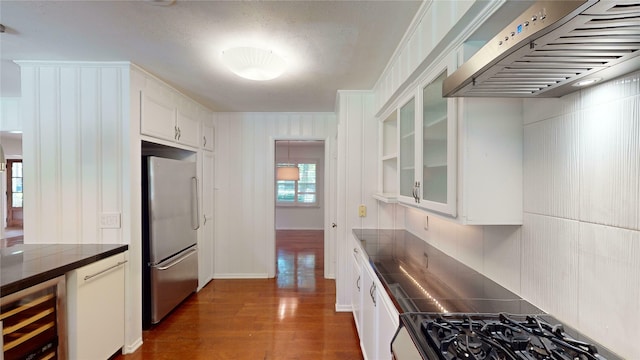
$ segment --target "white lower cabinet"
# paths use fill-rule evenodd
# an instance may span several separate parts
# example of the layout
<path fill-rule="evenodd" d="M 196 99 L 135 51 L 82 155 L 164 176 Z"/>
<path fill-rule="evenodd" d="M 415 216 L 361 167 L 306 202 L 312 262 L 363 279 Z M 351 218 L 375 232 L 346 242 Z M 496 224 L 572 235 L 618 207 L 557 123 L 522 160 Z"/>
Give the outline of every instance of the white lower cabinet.
<path fill-rule="evenodd" d="M 380 358 L 377 355 L 377 350 L 376 339 L 377 335 L 376 312 L 376 290 L 374 281 L 369 267 L 365 264 L 362 271 L 362 286 L 363 291 L 362 302 L 362 330 L 360 333 L 362 351 L 365 359 L 376 360 Z"/>
<path fill-rule="evenodd" d="M 384 299 L 382 295 L 377 307 L 377 324 L 378 334 L 377 351 L 378 359 L 392 359 L 391 348 L 391 343 L 399 325 L 399 314 L 388 298 Z M 381 287 L 378 291 L 384 291 Z"/>
<path fill-rule="evenodd" d="M 392 358 L 390 347 L 391 342 L 399 324 L 399 313 L 395 308 L 389 296 L 384 289 L 382 284 L 369 264 L 364 255 L 360 260 L 361 265 L 360 270 L 360 280 L 359 287 L 360 291 L 359 302 L 356 296 L 353 297 L 354 317 L 356 317 L 356 323 L 359 324 L 358 331 L 362 351 L 365 359 L 372 360 L 384 360 Z M 354 255 L 357 255 L 362 250 L 357 245 L 354 248 Z M 360 320 L 356 315 L 360 314 Z M 358 261 L 354 260 L 354 264 Z M 356 309 L 360 309 L 359 313 Z"/>
<path fill-rule="evenodd" d="M 126 253 L 121 253 L 67 273 L 67 331 L 69 359 L 107 359 L 124 346 L 125 317 L 124 313 L 125 293 L 125 273 Z"/>
<path fill-rule="evenodd" d="M 357 249 L 354 249 L 352 260 L 352 278 L 351 276 L 352 284 L 352 307 L 355 325 L 359 334 L 362 330 L 362 323 L 361 325 L 362 317 L 361 315 L 362 311 L 362 274 L 360 256 Z"/>

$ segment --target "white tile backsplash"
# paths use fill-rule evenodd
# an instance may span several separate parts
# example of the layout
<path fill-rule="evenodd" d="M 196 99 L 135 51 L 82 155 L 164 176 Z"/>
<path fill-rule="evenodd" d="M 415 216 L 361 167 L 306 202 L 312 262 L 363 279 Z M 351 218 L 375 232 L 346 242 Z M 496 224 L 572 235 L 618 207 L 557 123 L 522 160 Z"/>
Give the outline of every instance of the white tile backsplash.
<path fill-rule="evenodd" d="M 524 125 L 557 117 L 561 115 L 573 113 L 579 110 L 580 106 L 580 96 L 578 92 L 575 92 L 560 98 L 542 98 L 529 100 L 525 99 L 523 106 L 524 114 Z"/>
<path fill-rule="evenodd" d="M 605 106 L 590 106 L 584 110 L 580 128 L 580 219 L 584 221 L 633 229 L 640 230 L 640 95 L 610 102 Z M 616 92 L 608 86 L 609 92 Z"/>
<path fill-rule="evenodd" d="M 521 226 L 483 226 L 483 264 L 484 274 L 493 279 L 497 279 L 505 287 L 515 293 L 521 293 L 521 271 L 520 267 L 521 255 Z"/>
<path fill-rule="evenodd" d="M 546 311 L 558 316 L 561 320 L 573 325 L 577 324 L 578 314 L 578 244 L 580 225 L 578 221 L 569 220 L 546 216 L 525 213 L 525 223 L 522 227 L 522 262 L 521 267 L 522 291 L 521 295 Z"/>
<path fill-rule="evenodd" d="M 477 269 L 481 272 L 483 271 L 483 257 L 477 255 L 483 253 L 483 226 L 465 226 L 455 225 L 456 242 L 457 252 L 457 258 L 464 263 L 472 268 Z"/>
<path fill-rule="evenodd" d="M 621 354 L 636 354 L 627 358 L 637 358 L 640 353 L 640 342 L 631 340 L 640 338 L 640 328 L 638 324 L 640 309 L 640 232 L 612 227 L 586 223 L 581 223 L 580 228 L 579 259 L 579 302 L 578 327 L 592 336 L 602 341 L 605 346 L 616 350 Z"/>
<path fill-rule="evenodd" d="M 543 214 L 577 220 L 579 216 L 579 188 L 578 184 L 579 166 L 579 130 L 580 118 L 579 113 L 570 113 L 524 126 L 524 204 L 524 212 Z M 559 176 L 552 176 L 548 174 L 562 174 Z"/>
<path fill-rule="evenodd" d="M 582 97 L 582 104 L 583 108 L 601 106 L 609 102 L 616 101 L 632 96 L 640 95 L 640 71 L 621 78 L 591 87 L 586 88 L 580 93 Z"/>

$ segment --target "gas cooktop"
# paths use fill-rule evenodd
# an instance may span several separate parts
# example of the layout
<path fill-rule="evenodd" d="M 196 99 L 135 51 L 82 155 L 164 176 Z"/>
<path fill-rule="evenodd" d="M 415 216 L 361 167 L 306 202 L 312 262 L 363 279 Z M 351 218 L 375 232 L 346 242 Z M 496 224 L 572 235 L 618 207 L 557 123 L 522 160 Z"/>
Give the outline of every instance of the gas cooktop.
<path fill-rule="evenodd" d="M 599 354 L 595 345 L 575 339 L 566 333 L 562 324 L 551 324 L 538 315 L 482 314 L 433 314 L 421 320 L 420 331 L 426 338 L 431 348 L 440 360 L 469 359 L 488 359 L 497 360 L 518 359 L 535 360 L 539 359 L 578 360 L 602 360 L 606 358 Z"/>

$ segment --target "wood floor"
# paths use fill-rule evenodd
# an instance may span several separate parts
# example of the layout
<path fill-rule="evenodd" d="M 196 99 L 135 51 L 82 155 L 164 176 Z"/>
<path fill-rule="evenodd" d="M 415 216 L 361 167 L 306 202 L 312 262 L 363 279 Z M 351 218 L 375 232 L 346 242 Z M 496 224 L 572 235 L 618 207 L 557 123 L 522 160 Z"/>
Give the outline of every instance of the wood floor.
<path fill-rule="evenodd" d="M 4 237 L 0 241 L 0 248 L 5 248 L 17 244 L 23 243 L 23 229 L 16 227 L 9 227 L 4 229 Z"/>
<path fill-rule="evenodd" d="M 351 313 L 335 313 L 335 281 L 323 279 L 323 231 L 277 231 L 277 274 L 275 279 L 238 280 L 214 280 L 198 293 L 191 296 L 177 309 L 152 330 L 142 332 L 144 345 L 133 354 L 117 357 L 117 359 L 300 359 L 362 359 L 359 342 Z"/>

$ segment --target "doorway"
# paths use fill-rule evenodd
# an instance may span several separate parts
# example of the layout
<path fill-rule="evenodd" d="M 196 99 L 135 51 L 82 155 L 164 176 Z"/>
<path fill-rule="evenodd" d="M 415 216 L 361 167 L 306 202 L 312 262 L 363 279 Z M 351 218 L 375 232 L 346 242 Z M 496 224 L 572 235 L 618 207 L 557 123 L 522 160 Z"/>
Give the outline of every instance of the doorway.
<path fill-rule="evenodd" d="M 275 147 L 275 215 L 276 277 L 280 287 L 312 290 L 315 284 L 312 273 L 324 274 L 324 221 L 325 208 L 324 194 L 325 142 L 321 140 L 275 140 Z M 287 168 L 285 172 L 293 168 L 298 174 L 297 178 L 279 176 L 283 168 Z"/>

